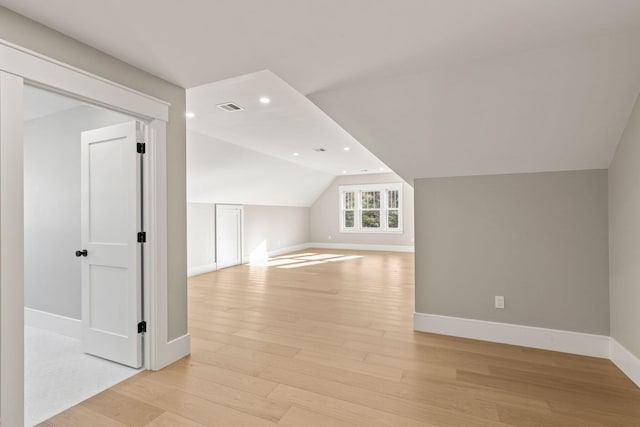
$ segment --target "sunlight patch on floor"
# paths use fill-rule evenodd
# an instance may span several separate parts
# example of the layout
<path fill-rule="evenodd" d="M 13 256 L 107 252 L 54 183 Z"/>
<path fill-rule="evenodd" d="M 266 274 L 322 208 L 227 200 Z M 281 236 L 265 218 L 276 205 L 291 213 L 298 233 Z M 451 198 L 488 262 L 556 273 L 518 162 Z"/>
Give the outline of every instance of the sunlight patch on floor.
<path fill-rule="evenodd" d="M 251 262 L 251 266 L 270 267 L 275 267 L 285 269 L 289 269 L 324 264 L 331 262 L 335 262 L 351 260 L 362 258 L 364 257 L 360 255 L 321 254 L 313 253 L 300 253 L 275 257 L 259 262 Z"/>

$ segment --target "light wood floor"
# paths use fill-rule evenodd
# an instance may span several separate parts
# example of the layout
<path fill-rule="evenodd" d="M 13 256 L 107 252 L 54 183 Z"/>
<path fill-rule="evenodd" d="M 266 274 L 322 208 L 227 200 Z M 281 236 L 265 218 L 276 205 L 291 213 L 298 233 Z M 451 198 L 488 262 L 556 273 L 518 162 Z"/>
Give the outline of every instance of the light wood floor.
<path fill-rule="evenodd" d="M 361 252 L 362 258 L 291 268 L 239 266 L 196 277 L 189 281 L 189 324 L 193 346 L 192 355 L 159 372 L 144 372 L 44 423 L 53 426 L 291 426 L 299 427 L 332 426 L 640 426 L 640 390 L 610 362 L 606 360 L 442 336 L 412 332 L 413 294 L 413 254 Z M 327 253 L 321 249 L 304 252 Z M 350 255 L 356 252 L 330 251 Z"/>

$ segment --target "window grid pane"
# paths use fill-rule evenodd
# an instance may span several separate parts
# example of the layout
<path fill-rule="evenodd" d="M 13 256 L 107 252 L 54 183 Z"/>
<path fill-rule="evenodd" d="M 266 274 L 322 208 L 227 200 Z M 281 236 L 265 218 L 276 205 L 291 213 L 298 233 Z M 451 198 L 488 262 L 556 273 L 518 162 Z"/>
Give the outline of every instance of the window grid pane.
<path fill-rule="evenodd" d="M 380 210 L 363 210 L 361 215 L 362 221 L 362 228 L 380 228 Z"/>
<path fill-rule="evenodd" d="M 380 209 L 380 191 L 362 191 L 362 209 Z"/>
<path fill-rule="evenodd" d="M 344 195 L 344 209 L 348 210 L 352 210 L 355 209 L 355 193 L 353 192 L 345 192 Z"/>
<path fill-rule="evenodd" d="M 399 207 L 399 191 L 397 190 L 388 190 L 387 193 L 387 204 L 388 209 L 398 209 Z"/>
<path fill-rule="evenodd" d="M 344 227 L 347 228 L 353 228 L 355 225 L 355 212 L 352 210 L 346 210 L 348 211 L 344 211 Z"/>
<path fill-rule="evenodd" d="M 395 229 L 399 228 L 399 212 L 396 208 L 396 210 L 389 210 L 387 220 L 388 218 L 388 228 L 391 229 Z"/>

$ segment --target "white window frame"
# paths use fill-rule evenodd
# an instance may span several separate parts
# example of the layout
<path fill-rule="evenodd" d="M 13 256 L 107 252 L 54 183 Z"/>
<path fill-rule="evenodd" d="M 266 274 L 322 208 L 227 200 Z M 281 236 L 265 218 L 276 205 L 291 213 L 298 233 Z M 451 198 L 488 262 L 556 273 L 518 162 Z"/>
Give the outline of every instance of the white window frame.
<path fill-rule="evenodd" d="M 380 184 L 345 185 L 339 186 L 338 196 L 339 198 L 339 221 L 341 233 L 371 233 L 394 234 L 403 234 L 403 183 L 385 183 Z M 380 228 L 366 228 L 362 227 L 362 193 L 369 191 L 380 191 Z M 388 229 L 388 211 L 393 209 L 388 209 L 388 195 L 387 191 L 398 191 L 398 228 Z M 349 192 L 355 192 L 356 205 L 354 211 L 354 227 L 345 227 L 345 201 L 344 195 Z"/>

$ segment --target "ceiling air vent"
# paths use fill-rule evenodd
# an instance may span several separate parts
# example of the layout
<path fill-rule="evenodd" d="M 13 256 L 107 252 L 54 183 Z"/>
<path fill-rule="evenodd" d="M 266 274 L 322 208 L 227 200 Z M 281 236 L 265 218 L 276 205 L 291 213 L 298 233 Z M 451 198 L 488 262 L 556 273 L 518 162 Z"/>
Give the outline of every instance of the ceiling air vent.
<path fill-rule="evenodd" d="M 217 107 L 225 111 L 230 112 L 240 111 L 244 109 L 243 108 L 236 104 L 232 103 L 225 103 L 221 104 L 218 104 Z"/>
<path fill-rule="evenodd" d="M 324 152 L 328 151 L 324 148 L 316 148 L 312 150 L 315 150 L 313 151 L 320 152 Z"/>

